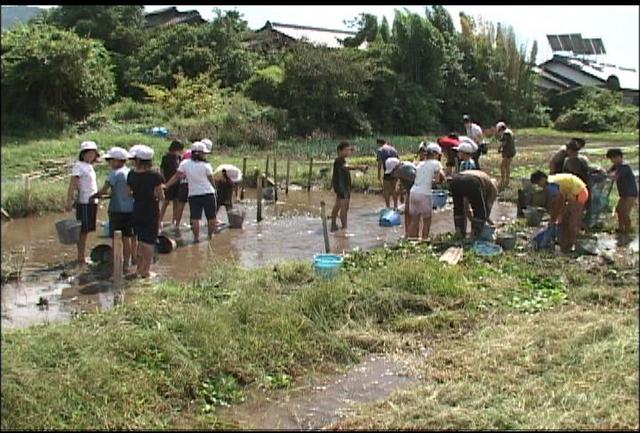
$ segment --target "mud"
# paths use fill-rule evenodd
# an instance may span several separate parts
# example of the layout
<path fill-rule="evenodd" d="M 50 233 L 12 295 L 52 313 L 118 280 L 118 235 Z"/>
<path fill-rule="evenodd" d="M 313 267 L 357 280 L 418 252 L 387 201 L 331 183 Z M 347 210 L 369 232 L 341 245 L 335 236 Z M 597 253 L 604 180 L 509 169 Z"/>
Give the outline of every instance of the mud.
<path fill-rule="evenodd" d="M 263 203 L 263 222 L 256 223 L 255 190 L 247 190 L 244 202 L 236 206 L 246 211 L 243 229 L 225 229 L 215 235 L 211 242 L 205 241 L 206 227 L 203 220 L 200 232 L 200 242 L 195 245 L 188 224 L 189 217 L 188 206 L 185 210 L 178 247 L 173 253 L 161 255 L 152 269 L 161 277 L 185 281 L 203 274 L 221 262 L 230 262 L 245 267 L 257 267 L 285 260 L 302 260 L 310 263 L 314 254 L 325 252 L 320 217 L 320 201 L 326 201 L 328 216 L 334 203 L 334 194 L 323 191 L 290 191 L 288 197 L 281 190 L 278 203 Z M 107 307 L 113 303 L 111 292 L 89 288 L 75 280 L 64 282 L 59 279 L 61 270 L 47 271 L 53 264 L 68 263 L 76 257 L 75 246 L 61 245 L 57 239 L 54 225 L 59 219 L 74 218 L 71 214 L 56 213 L 38 217 L 16 219 L 2 224 L 2 253 L 27 247 L 27 268 L 23 273 L 27 278 L 37 270 L 37 279 L 6 284 L 2 287 L 3 323 L 9 326 L 22 326 L 67 318 L 75 311 Z M 380 195 L 353 194 L 349 214 L 348 229 L 329 234 L 332 253 L 345 253 L 355 248 L 368 249 L 397 242 L 404 233 L 403 226 L 386 228 L 378 226 L 378 215 L 384 203 Z M 431 230 L 432 235 L 453 231 L 452 207 L 449 203 L 445 208 L 434 213 Z M 508 203 L 496 203 L 491 216 L 496 223 L 505 223 L 515 218 L 516 206 Z M 98 213 L 98 230 L 89 237 L 87 255 L 95 245 L 112 243 L 103 234 L 100 223 L 108 219 L 104 203 Z M 41 311 L 34 305 L 41 295 L 50 301 L 48 311 Z M 220 219 L 227 222 L 225 209 L 219 212 Z M 171 217 L 170 208 L 164 218 L 167 225 Z"/>
<path fill-rule="evenodd" d="M 220 416 L 243 429 L 278 429 L 287 430 L 320 429 L 329 425 L 348 414 L 354 404 L 372 402 L 384 399 L 397 389 L 416 382 L 417 378 L 410 373 L 406 360 L 389 356 L 374 356 L 351 368 L 343 374 L 323 379 L 313 379 L 293 391 L 275 394 L 265 398 L 264 395 L 252 398 L 246 403 L 217 410 Z"/>

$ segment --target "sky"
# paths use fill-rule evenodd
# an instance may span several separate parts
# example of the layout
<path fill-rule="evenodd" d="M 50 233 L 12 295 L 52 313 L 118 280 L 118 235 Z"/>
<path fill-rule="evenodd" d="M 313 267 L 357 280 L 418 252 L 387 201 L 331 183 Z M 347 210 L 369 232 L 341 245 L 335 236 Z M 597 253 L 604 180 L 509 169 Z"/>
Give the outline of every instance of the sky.
<path fill-rule="evenodd" d="M 597 60 L 603 62 L 631 68 L 639 69 L 639 34 L 640 6 L 549 6 L 518 6 L 444 5 L 451 15 L 458 30 L 460 30 L 458 15 L 462 11 L 477 18 L 480 15 L 484 21 L 499 22 L 513 26 L 519 42 L 527 47 L 528 53 L 534 40 L 538 40 L 538 55 L 536 61 L 540 63 L 553 57 L 545 34 L 581 33 L 584 38 L 602 38 L 607 54 L 598 56 Z M 364 11 L 380 17 L 386 16 L 391 25 L 395 10 L 404 8 L 420 14 L 424 14 L 424 6 L 347 5 L 315 6 L 250 6 L 219 6 L 221 10 L 237 9 L 253 30 L 263 26 L 267 20 L 276 22 L 339 29 L 347 29 L 344 20 L 351 20 Z M 197 9 L 205 20 L 211 20 L 214 16 L 214 6 L 188 5 L 177 5 L 178 10 L 183 11 Z M 168 5 L 156 6 L 148 5 L 144 8 L 148 12 L 169 7 Z"/>

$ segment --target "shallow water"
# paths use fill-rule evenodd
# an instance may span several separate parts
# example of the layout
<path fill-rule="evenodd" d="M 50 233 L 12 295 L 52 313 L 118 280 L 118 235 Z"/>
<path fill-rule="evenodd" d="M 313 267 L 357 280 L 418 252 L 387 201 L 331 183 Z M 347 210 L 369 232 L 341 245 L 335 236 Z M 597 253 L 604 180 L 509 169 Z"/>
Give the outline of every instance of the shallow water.
<path fill-rule="evenodd" d="M 325 200 L 329 216 L 335 195 L 327 191 L 290 191 L 288 197 L 281 191 L 279 195 L 280 203 L 263 203 L 263 221 L 256 223 L 255 190 L 246 190 L 244 203 L 236 205 L 247 212 L 243 229 L 226 229 L 215 235 L 211 242 L 205 241 L 206 225 L 201 225 L 200 242 L 195 245 L 188 225 L 188 205 L 184 212 L 180 246 L 170 254 L 163 254 L 151 269 L 161 277 L 185 281 L 205 273 L 219 262 L 228 261 L 244 267 L 257 267 L 284 260 L 301 260 L 311 262 L 314 254 L 325 252 L 319 203 Z M 61 219 L 73 218 L 72 213 L 56 213 L 38 217 L 17 219 L 2 224 L 2 253 L 26 247 L 28 269 L 40 271 L 36 280 L 5 284 L 2 288 L 3 325 L 11 327 L 67 319 L 77 310 L 88 311 L 113 305 L 113 295 L 109 290 L 87 295 L 80 291 L 81 285 L 77 281 L 60 279 L 61 269 L 51 269 L 52 264 L 68 263 L 75 258 L 75 246 L 61 245 L 57 239 L 54 224 Z M 396 242 L 405 233 L 402 226 L 386 228 L 378 226 L 378 214 L 384 203 L 381 195 L 353 194 L 348 219 L 348 229 L 329 234 L 332 253 L 344 253 L 356 248 L 368 249 Z M 453 231 L 452 207 L 449 203 L 445 208 L 434 213 L 431 230 L 432 235 Z M 507 203 L 496 203 L 491 216 L 496 223 L 515 218 L 516 210 L 514 205 Z M 97 244 L 110 244 L 110 240 L 101 236 L 102 230 L 99 222 L 97 232 L 90 235 L 87 253 Z M 35 305 L 40 295 L 49 301 L 49 308 L 42 311 Z M 98 222 L 107 220 L 106 203 L 98 212 Z M 220 218 L 226 222 L 226 213 L 221 209 Z M 171 217 L 170 208 L 165 217 L 167 224 Z"/>
<path fill-rule="evenodd" d="M 320 429 L 336 421 L 357 403 L 365 403 L 384 399 L 400 387 L 413 383 L 417 380 L 404 371 L 405 367 L 401 361 L 386 357 L 374 356 L 351 368 L 342 375 L 335 376 L 329 380 L 322 380 L 305 385 L 289 393 L 273 398 L 259 396 L 246 403 L 217 410 L 223 418 L 232 420 L 243 429 L 280 429 L 285 430 Z"/>

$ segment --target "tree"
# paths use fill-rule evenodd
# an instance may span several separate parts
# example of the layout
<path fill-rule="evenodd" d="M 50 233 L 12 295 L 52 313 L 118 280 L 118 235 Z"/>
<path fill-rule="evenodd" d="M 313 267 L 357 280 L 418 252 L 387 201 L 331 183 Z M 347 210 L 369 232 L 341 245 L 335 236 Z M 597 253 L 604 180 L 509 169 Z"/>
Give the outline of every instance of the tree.
<path fill-rule="evenodd" d="M 383 18 L 378 32 L 383 42 L 386 43 L 390 42 L 390 30 L 388 22 L 386 16 Z"/>
<path fill-rule="evenodd" d="M 26 26 L 20 26 L 4 34 L 2 48 L 2 113 L 11 116 L 24 116 L 33 120 L 45 121 L 53 118 L 62 122 L 65 115 L 73 119 L 81 119 L 106 105 L 113 97 L 115 93 L 114 78 L 109 54 L 101 42 L 80 37 L 74 33 L 47 25 L 33 24 Z"/>

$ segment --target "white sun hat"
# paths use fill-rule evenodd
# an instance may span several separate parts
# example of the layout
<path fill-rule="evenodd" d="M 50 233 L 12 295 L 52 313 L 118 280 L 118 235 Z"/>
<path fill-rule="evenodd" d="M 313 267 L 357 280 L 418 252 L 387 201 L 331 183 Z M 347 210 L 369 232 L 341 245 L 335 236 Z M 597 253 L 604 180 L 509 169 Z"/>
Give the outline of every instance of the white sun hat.
<path fill-rule="evenodd" d="M 135 151 L 135 156 L 137 159 L 146 161 L 148 160 L 152 160 L 154 155 L 154 150 L 148 146 L 144 145 L 137 145 L 139 146 Z"/>
<path fill-rule="evenodd" d="M 241 170 L 237 167 L 233 165 L 229 164 L 220 164 L 214 171 L 214 176 L 222 177 L 222 170 L 226 170 L 228 176 L 232 182 L 236 183 L 242 181 L 243 176 Z"/>
<path fill-rule="evenodd" d="M 93 150 L 98 150 L 97 144 L 93 141 L 83 141 L 80 145 L 80 151 Z"/>
<path fill-rule="evenodd" d="M 457 150 L 459 152 L 471 154 L 473 154 L 475 151 L 471 143 L 464 141 L 459 144 Z"/>
<path fill-rule="evenodd" d="M 191 151 L 194 152 L 210 153 L 208 149 L 206 144 L 201 141 L 195 141 L 191 146 Z"/>
<path fill-rule="evenodd" d="M 105 159 L 113 159 L 125 161 L 131 158 L 131 154 L 125 149 L 120 147 L 112 147 L 106 154 L 104 158 Z"/>
<path fill-rule="evenodd" d="M 205 138 L 201 140 L 200 141 L 205 144 L 209 153 L 211 153 L 211 152 L 213 148 L 213 144 L 211 140 L 207 138 Z"/>
<path fill-rule="evenodd" d="M 426 147 L 426 151 L 429 152 L 440 154 L 442 153 L 442 150 L 440 146 L 436 143 L 430 142 Z"/>
<path fill-rule="evenodd" d="M 394 157 L 389 157 L 385 162 L 385 174 L 390 174 L 396 167 L 396 166 L 400 164 L 400 160 L 399 159 Z"/>
<path fill-rule="evenodd" d="M 496 130 L 500 130 L 502 128 L 506 128 L 506 124 L 503 122 L 501 121 L 496 124 Z"/>
<path fill-rule="evenodd" d="M 139 144 L 134 144 L 129 150 L 130 158 L 132 159 L 137 158 L 137 156 L 136 154 L 139 148 L 145 145 Z"/>

